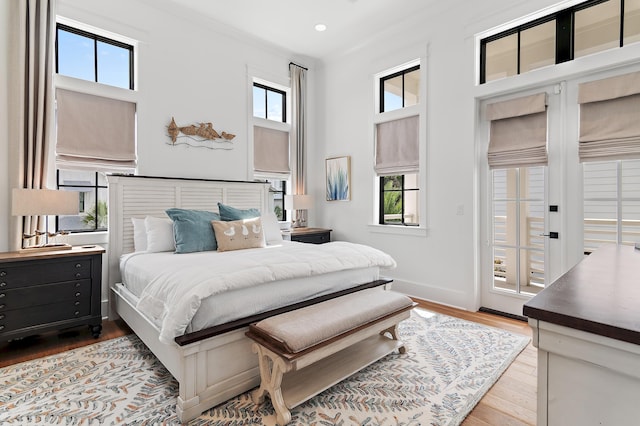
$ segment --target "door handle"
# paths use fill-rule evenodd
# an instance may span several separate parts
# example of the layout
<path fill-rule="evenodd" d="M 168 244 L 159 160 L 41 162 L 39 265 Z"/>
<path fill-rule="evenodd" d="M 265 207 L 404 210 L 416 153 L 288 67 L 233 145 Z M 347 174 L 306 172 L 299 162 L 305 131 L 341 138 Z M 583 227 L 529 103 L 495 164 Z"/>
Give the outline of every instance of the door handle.
<path fill-rule="evenodd" d="M 550 232 L 546 234 L 539 234 L 539 236 L 543 236 L 548 237 L 554 239 L 558 239 L 559 237 L 559 233 L 557 232 Z"/>

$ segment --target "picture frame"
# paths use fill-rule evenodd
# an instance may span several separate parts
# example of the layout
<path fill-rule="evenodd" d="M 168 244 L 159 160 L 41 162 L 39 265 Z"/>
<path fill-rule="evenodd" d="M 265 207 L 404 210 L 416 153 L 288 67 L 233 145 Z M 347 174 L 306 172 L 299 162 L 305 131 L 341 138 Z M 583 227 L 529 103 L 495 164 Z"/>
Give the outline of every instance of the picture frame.
<path fill-rule="evenodd" d="M 350 156 L 343 156 L 339 157 L 334 157 L 325 159 L 326 179 L 326 201 L 349 201 L 351 198 L 351 181 L 350 160 Z"/>

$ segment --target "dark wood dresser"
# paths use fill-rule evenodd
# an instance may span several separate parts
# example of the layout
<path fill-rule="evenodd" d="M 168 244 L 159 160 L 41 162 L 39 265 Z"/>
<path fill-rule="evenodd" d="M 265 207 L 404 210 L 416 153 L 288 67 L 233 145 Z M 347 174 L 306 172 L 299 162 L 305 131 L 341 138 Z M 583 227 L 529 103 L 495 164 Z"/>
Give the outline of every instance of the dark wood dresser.
<path fill-rule="evenodd" d="M 0 253 L 0 340 L 9 340 L 36 334 L 55 329 L 61 329 L 88 324 L 94 337 L 98 337 L 102 329 L 101 298 L 102 254 L 106 251 L 101 247 L 97 246 L 74 247 L 69 250 L 41 250 L 32 252 L 26 251 Z"/>

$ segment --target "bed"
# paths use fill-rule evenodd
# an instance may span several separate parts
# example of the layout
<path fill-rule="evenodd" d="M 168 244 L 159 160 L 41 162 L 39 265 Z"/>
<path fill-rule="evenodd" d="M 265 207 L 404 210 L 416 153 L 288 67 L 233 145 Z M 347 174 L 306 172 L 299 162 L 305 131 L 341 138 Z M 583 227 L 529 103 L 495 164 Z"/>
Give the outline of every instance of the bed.
<path fill-rule="evenodd" d="M 134 221 L 144 218 L 166 218 L 166 209 L 173 208 L 218 212 L 218 202 L 240 209 L 256 209 L 263 213 L 269 211 L 269 184 L 261 182 L 224 181 L 109 175 L 109 212 L 108 279 L 110 290 L 110 318 L 122 317 L 180 384 L 176 408 L 179 420 L 185 422 L 198 416 L 202 412 L 258 385 L 260 380 L 257 357 L 251 350 L 251 341 L 245 335 L 249 324 L 280 313 L 372 287 L 387 288 L 390 281 L 379 277 L 379 266 L 366 263 L 356 255 L 351 269 L 342 268 L 329 259 L 328 248 L 311 251 L 313 245 L 293 242 L 284 242 L 263 248 L 240 249 L 242 270 L 253 277 L 257 274 L 247 262 L 252 258 L 256 259 L 256 271 L 267 268 L 274 277 L 272 281 L 255 287 L 244 285 L 218 293 L 218 286 L 226 287 L 229 281 L 225 275 L 224 285 L 217 283 L 218 277 L 207 278 L 201 287 L 213 292 L 199 295 L 198 306 L 178 293 L 176 300 L 164 301 L 165 305 L 185 305 L 189 313 L 188 318 L 176 313 L 177 321 L 171 321 L 171 315 L 158 315 L 144 304 L 150 294 L 154 296 L 152 283 L 161 291 L 168 276 L 175 275 L 169 268 L 180 271 L 180 278 L 195 283 L 199 276 L 198 264 L 212 264 L 213 260 L 222 262 L 216 268 L 224 269 L 224 264 L 232 264 L 238 256 L 213 251 L 179 254 L 169 252 L 148 254 L 134 250 Z M 273 259 L 307 258 L 306 270 L 314 271 L 290 276 L 292 269 L 287 262 L 278 262 Z M 353 250 L 347 243 L 332 243 L 332 250 Z M 362 245 L 360 258 L 370 258 L 372 249 Z M 146 276 L 144 271 L 152 271 L 155 276 Z M 289 294 L 287 288 L 296 290 Z"/>

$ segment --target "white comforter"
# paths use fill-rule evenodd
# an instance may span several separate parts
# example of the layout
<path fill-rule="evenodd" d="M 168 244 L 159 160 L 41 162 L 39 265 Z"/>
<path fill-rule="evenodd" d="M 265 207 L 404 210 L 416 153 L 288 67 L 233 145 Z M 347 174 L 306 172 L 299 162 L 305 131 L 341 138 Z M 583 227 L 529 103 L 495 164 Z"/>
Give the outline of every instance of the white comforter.
<path fill-rule="evenodd" d="M 190 266 L 187 270 L 180 267 L 182 260 L 186 261 L 188 254 L 176 254 L 176 263 L 158 265 L 156 277 L 147 285 L 141 296 L 136 308 L 160 325 L 160 341 L 171 344 L 174 338 L 184 333 L 204 298 L 229 290 L 258 285 L 273 281 L 304 277 L 355 268 L 363 268 L 377 266 L 383 269 L 394 268 L 396 264 L 393 258 L 379 250 L 363 245 L 344 242 L 332 242 L 320 245 L 297 243 L 286 243 L 281 246 L 277 246 L 228 252 L 214 253 L 206 257 L 207 263 L 196 267 Z"/>

